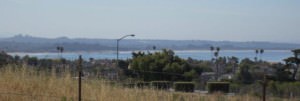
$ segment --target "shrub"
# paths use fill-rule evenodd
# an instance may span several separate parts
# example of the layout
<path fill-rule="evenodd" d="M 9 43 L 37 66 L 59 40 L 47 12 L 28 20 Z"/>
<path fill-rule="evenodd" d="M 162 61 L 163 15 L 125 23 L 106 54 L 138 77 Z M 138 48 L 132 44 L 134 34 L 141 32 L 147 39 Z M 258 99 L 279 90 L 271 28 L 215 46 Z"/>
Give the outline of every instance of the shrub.
<path fill-rule="evenodd" d="M 152 80 L 151 85 L 154 89 L 169 89 L 171 87 L 171 83 L 167 81 L 153 81 Z"/>
<path fill-rule="evenodd" d="M 104 81 L 103 83 L 107 85 L 113 86 L 117 86 L 117 83 L 113 81 Z"/>
<path fill-rule="evenodd" d="M 230 92 L 239 93 L 242 86 L 241 84 L 235 83 L 231 83 L 230 86 L 230 91 L 229 89 Z"/>
<path fill-rule="evenodd" d="M 122 87 L 133 88 L 135 87 L 135 83 L 126 83 L 122 85 L 124 86 Z"/>
<path fill-rule="evenodd" d="M 136 85 L 138 88 L 149 88 L 150 87 L 150 83 L 148 82 L 137 82 Z"/>
<path fill-rule="evenodd" d="M 269 90 L 269 92 L 271 92 L 273 96 L 282 97 L 288 98 L 291 97 L 300 97 L 300 82 L 280 82 L 272 81 L 268 83 L 267 90 Z"/>
<path fill-rule="evenodd" d="M 220 92 L 225 93 L 229 93 L 229 83 L 227 82 L 208 82 L 208 91 L 209 93 Z"/>
<path fill-rule="evenodd" d="M 194 92 L 195 86 L 196 85 L 192 82 L 176 82 L 175 81 L 174 86 L 175 91 L 190 92 Z"/>

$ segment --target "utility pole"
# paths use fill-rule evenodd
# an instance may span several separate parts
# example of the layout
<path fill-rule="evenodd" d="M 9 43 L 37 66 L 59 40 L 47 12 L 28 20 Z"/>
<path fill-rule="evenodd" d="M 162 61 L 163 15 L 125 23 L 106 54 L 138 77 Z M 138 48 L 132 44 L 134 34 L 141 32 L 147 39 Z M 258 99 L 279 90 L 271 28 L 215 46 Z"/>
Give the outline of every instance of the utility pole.
<path fill-rule="evenodd" d="M 264 75 L 263 84 L 262 82 L 263 88 L 263 95 L 262 98 L 263 96 L 262 100 L 265 101 L 266 101 L 266 85 L 267 87 L 266 75 Z"/>
<path fill-rule="evenodd" d="M 81 101 L 81 83 L 82 69 L 82 60 L 83 62 L 82 57 L 80 54 L 78 62 L 78 69 L 77 67 L 78 71 L 78 78 L 79 76 L 78 83 L 78 101 Z"/>

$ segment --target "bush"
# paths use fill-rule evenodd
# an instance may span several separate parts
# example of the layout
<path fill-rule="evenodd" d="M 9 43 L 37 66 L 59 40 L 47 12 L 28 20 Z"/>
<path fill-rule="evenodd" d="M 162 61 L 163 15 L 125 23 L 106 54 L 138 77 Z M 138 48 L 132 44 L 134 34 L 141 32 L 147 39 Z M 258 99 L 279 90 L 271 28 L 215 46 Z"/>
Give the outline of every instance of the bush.
<path fill-rule="evenodd" d="M 104 81 L 103 83 L 107 85 L 114 86 L 118 85 L 117 84 L 116 82 L 112 81 Z"/>
<path fill-rule="evenodd" d="M 267 89 L 273 96 L 282 97 L 288 98 L 291 97 L 300 97 L 300 82 L 280 82 L 272 81 L 268 83 Z"/>
<path fill-rule="evenodd" d="M 151 85 L 154 89 L 169 89 L 171 87 L 171 83 L 167 81 L 153 81 L 152 80 Z"/>
<path fill-rule="evenodd" d="M 150 87 L 150 83 L 148 82 L 137 82 L 136 85 L 138 88 L 149 88 Z"/>
<path fill-rule="evenodd" d="M 230 91 L 229 89 L 230 92 L 239 93 L 242 86 L 241 84 L 235 83 L 231 83 L 230 86 Z"/>
<path fill-rule="evenodd" d="M 174 86 L 175 91 L 190 92 L 194 92 L 195 86 L 196 85 L 192 82 L 176 82 L 175 81 Z"/>
<path fill-rule="evenodd" d="M 208 82 L 208 91 L 209 93 L 220 92 L 225 93 L 229 93 L 229 83 L 227 82 Z"/>
<path fill-rule="evenodd" d="M 0 66 L 2 66 L 12 63 L 13 59 L 14 58 L 6 53 L 7 52 L 1 51 L 0 54 Z"/>
<path fill-rule="evenodd" d="M 135 86 L 135 84 L 133 83 L 127 83 L 123 84 L 123 87 L 132 88 L 136 87 Z"/>

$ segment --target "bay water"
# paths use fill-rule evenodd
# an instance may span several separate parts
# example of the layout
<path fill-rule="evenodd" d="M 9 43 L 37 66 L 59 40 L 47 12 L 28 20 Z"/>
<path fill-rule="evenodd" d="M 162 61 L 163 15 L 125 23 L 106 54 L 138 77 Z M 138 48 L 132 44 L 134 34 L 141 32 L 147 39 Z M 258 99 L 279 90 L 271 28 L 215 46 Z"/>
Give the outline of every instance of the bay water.
<path fill-rule="evenodd" d="M 109 51 L 105 52 L 74 52 L 56 53 L 43 52 L 39 53 L 23 53 L 19 52 L 15 53 L 7 53 L 14 56 L 17 55 L 22 57 L 26 55 L 39 58 L 48 58 L 53 59 L 62 57 L 67 59 L 69 60 L 73 60 L 77 59 L 80 54 L 86 60 L 91 59 L 89 58 L 100 59 L 116 59 L 117 55 L 115 51 Z M 293 53 L 289 50 L 265 50 L 263 54 L 258 54 L 258 59 L 260 59 L 271 62 L 283 62 L 282 60 L 285 58 L 293 56 Z M 209 50 L 188 50 L 184 51 L 174 51 L 176 55 L 182 58 L 186 59 L 190 57 L 190 58 L 200 60 L 210 60 L 213 56 L 212 52 Z M 222 50 L 219 52 L 219 56 L 224 57 L 229 57 L 234 56 L 240 59 L 248 58 L 253 60 L 255 58 L 256 54 L 254 50 Z M 132 58 L 132 51 L 120 51 L 119 54 L 119 59 L 128 59 Z M 146 53 L 150 52 L 151 53 L 156 52 L 154 51 L 143 51 Z"/>

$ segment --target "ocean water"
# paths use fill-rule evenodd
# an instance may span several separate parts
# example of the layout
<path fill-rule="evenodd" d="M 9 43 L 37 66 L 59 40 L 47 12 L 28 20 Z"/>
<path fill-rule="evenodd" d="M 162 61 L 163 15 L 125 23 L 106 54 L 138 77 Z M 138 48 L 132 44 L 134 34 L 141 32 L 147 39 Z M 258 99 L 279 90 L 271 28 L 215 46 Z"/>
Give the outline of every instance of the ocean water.
<path fill-rule="evenodd" d="M 109 51 L 111 52 L 75 52 L 77 53 L 72 52 L 68 52 L 60 54 L 58 53 L 9 53 L 7 54 L 14 55 L 24 56 L 26 55 L 33 56 L 39 58 L 50 58 L 52 59 L 62 57 L 70 60 L 74 60 L 78 58 L 81 54 L 83 58 L 87 60 L 90 58 L 99 59 L 116 59 L 116 56 L 117 58 L 116 52 Z M 294 55 L 293 54 L 290 50 L 265 50 L 265 51 L 262 55 L 258 55 L 259 60 L 260 58 L 260 57 L 264 60 L 272 62 L 282 62 L 283 59 Z M 187 59 L 188 57 L 199 60 L 209 60 L 212 58 L 212 54 L 210 50 L 193 50 L 189 51 L 174 51 L 176 56 Z M 248 58 L 253 59 L 256 55 L 254 50 L 224 50 L 220 51 L 219 56 L 231 57 L 232 56 L 238 57 L 240 59 Z M 119 59 L 128 59 L 132 58 L 132 51 L 123 51 L 119 52 Z M 152 52 L 154 51 L 149 51 Z"/>

